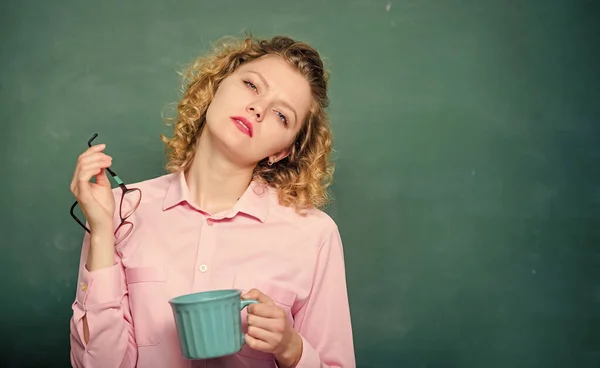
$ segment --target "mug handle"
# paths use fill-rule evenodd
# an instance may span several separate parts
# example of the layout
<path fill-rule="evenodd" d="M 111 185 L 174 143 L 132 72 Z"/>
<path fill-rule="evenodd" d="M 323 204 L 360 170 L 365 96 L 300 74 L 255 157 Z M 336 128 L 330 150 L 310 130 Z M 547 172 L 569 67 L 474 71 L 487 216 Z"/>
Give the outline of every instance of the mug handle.
<path fill-rule="evenodd" d="M 258 300 L 252 299 L 246 299 L 240 301 L 240 311 L 244 308 L 251 304 L 258 304 L 259 302 Z M 244 334 L 242 333 L 241 337 L 241 341 L 242 345 L 245 344 Z"/>

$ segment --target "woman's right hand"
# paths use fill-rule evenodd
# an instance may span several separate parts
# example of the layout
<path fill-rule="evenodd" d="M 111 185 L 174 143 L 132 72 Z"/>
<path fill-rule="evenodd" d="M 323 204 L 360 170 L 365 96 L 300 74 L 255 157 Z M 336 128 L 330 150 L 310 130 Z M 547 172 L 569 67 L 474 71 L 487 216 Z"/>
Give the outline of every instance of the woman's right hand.
<path fill-rule="evenodd" d="M 70 188 L 81 208 L 86 218 L 92 233 L 96 230 L 105 231 L 113 231 L 113 217 L 115 209 L 115 202 L 110 183 L 105 170 L 112 165 L 112 158 L 104 153 L 105 144 L 98 144 L 89 148 L 83 153 L 78 158 Z M 95 175 L 96 182 L 94 183 L 89 180 Z"/>

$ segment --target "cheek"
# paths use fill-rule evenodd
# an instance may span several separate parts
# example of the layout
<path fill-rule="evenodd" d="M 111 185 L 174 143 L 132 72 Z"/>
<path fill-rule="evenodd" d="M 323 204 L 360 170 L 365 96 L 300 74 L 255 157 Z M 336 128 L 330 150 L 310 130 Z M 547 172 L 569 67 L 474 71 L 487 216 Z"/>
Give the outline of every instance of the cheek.
<path fill-rule="evenodd" d="M 269 154 L 275 153 L 283 150 L 289 147 L 292 143 L 293 138 L 290 137 L 289 134 L 278 132 L 270 132 L 265 138 L 266 142 L 264 146 L 267 151 L 269 151 Z"/>
<path fill-rule="evenodd" d="M 215 123 L 217 119 L 216 118 L 214 112 L 213 105 L 211 104 L 208 108 L 206 112 L 206 119 L 205 126 L 210 128 L 210 130 L 214 131 L 215 129 Z"/>
<path fill-rule="evenodd" d="M 226 89 L 218 91 L 213 98 L 208 108 L 207 115 L 210 113 L 212 117 L 225 118 L 236 115 L 244 114 L 246 110 L 245 107 L 248 103 L 248 98 L 242 94 Z"/>
<path fill-rule="evenodd" d="M 223 102 L 223 96 L 220 94 L 216 94 L 207 109 L 206 114 L 207 124 L 213 126 L 218 123 L 219 120 L 223 120 L 223 119 L 231 114 L 227 114 L 229 109 L 227 108 L 227 104 Z"/>

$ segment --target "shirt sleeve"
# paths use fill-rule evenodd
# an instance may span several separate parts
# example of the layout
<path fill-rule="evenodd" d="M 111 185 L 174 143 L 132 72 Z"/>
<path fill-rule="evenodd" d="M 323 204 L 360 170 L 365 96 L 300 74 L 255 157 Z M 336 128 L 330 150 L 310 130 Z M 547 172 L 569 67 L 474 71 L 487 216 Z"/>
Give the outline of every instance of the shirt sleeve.
<path fill-rule="evenodd" d="M 306 302 L 296 313 L 294 319 L 294 327 L 301 336 L 303 341 L 302 357 L 295 368 L 335 368 L 356 368 L 348 296 L 346 286 L 345 266 L 341 239 L 336 225 L 335 226 L 322 243 L 319 253 L 311 292 Z"/>
<path fill-rule="evenodd" d="M 101 269 L 90 272 L 87 268 L 86 263 L 90 242 L 89 234 L 85 233 L 80 262 L 76 297 L 72 307 L 73 312 L 70 324 L 71 363 L 73 367 L 81 368 L 108 367 L 135 367 L 137 358 L 137 351 L 123 268 L 119 255 L 115 256 L 115 264 L 111 267 Z M 89 343 L 85 343 L 84 336 L 83 319 L 84 315 L 87 319 L 89 334 Z"/>

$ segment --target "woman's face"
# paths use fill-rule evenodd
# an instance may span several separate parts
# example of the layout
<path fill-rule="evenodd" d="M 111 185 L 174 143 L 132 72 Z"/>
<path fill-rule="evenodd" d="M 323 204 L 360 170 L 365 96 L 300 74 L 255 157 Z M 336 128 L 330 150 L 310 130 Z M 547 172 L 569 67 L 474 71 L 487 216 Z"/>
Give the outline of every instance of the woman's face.
<path fill-rule="evenodd" d="M 307 116 L 312 102 L 312 96 L 309 83 L 294 67 L 278 56 L 268 55 L 242 65 L 231 75 L 221 82 L 207 111 L 205 128 L 209 130 L 215 148 L 219 149 L 231 160 L 242 166 L 255 166 L 258 162 L 267 157 L 276 161 L 282 159 L 289 153 L 289 149 Z"/>

